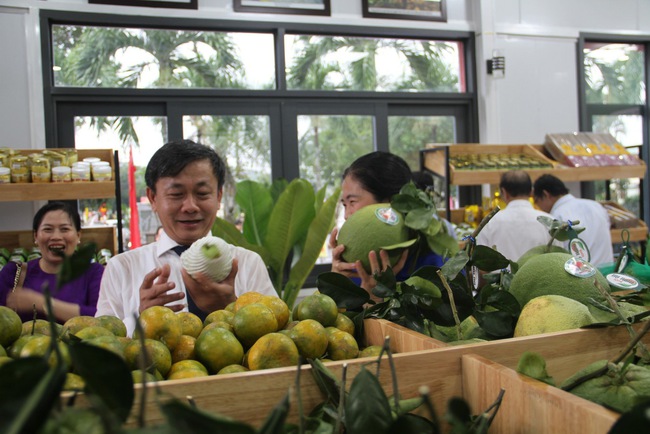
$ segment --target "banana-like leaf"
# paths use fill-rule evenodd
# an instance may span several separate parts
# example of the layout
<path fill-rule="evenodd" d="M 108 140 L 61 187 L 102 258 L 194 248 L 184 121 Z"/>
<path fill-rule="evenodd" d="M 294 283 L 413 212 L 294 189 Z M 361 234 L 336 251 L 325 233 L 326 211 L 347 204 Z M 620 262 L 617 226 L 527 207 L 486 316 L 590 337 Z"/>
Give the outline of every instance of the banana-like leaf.
<path fill-rule="evenodd" d="M 300 258 L 292 267 L 288 278 L 287 286 L 291 285 L 295 289 L 290 293 L 283 294 L 283 297 L 289 306 L 292 306 L 297 294 L 296 289 L 299 290 L 313 268 L 325 241 L 334 224 L 334 214 L 338 201 L 340 190 L 338 187 L 319 209 L 315 217 L 311 222 L 308 229 L 305 244 Z"/>
<path fill-rule="evenodd" d="M 264 245 L 270 254 L 267 264 L 280 277 L 288 256 L 294 246 L 304 235 L 314 217 L 314 191 L 312 185 L 307 181 L 296 177 L 287 187 L 280 196 L 274 207 L 270 217 Z"/>
<path fill-rule="evenodd" d="M 261 245 L 265 237 L 269 219 L 274 203 L 270 191 L 262 184 L 252 181 L 247 180 L 237 183 L 235 199 L 237 203 L 242 209 L 245 215 L 243 226 L 243 233 L 246 239 L 251 243 Z"/>
<path fill-rule="evenodd" d="M 211 231 L 213 235 L 221 238 L 227 242 L 236 246 L 240 246 L 250 250 L 254 251 L 260 255 L 265 263 L 268 264 L 270 254 L 264 246 L 251 243 L 247 240 L 235 225 L 223 219 L 217 217 Z"/>

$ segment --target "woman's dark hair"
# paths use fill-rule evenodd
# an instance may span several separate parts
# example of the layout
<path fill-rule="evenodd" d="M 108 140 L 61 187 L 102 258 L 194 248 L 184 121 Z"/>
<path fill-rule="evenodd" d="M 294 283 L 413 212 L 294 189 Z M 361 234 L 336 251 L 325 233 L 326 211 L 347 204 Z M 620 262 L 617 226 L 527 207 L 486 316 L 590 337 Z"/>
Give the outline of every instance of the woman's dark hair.
<path fill-rule="evenodd" d="M 35 215 L 33 219 L 33 231 L 36 233 L 46 214 L 53 211 L 64 211 L 70 218 L 77 232 L 81 231 L 81 220 L 77 209 L 71 205 L 65 202 L 56 201 L 52 201 L 40 208 Z"/>
<path fill-rule="evenodd" d="M 531 194 L 532 186 L 532 182 L 527 172 L 519 170 L 512 170 L 504 173 L 501 177 L 499 187 L 505 190 L 510 195 L 515 197 L 528 196 Z"/>
<path fill-rule="evenodd" d="M 218 187 L 222 189 L 225 179 L 226 165 L 218 154 L 211 147 L 196 143 L 190 140 L 171 141 L 164 145 L 155 152 L 148 164 L 145 173 L 145 181 L 147 186 L 155 192 L 155 185 L 159 178 L 166 177 L 173 177 L 177 175 L 190 163 L 201 160 L 208 160 L 212 166 L 213 172 L 218 182 Z"/>
<path fill-rule="evenodd" d="M 561 196 L 568 194 L 569 192 L 564 183 L 558 178 L 552 175 L 548 174 L 544 174 L 539 177 L 534 183 L 533 189 L 533 193 L 534 197 L 538 198 L 543 196 L 543 191 L 547 191 L 550 195 L 554 197 Z"/>
<path fill-rule="evenodd" d="M 400 188 L 412 180 L 412 174 L 407 162 L 400 157 L 389 152 L 375 151 L 358 158 L 343 172 L 342 179 L 350 176 L 359 182 L 365 190 L 371 193 L 377 202 L 389 202 L 392 197 L 400 192 Z"/>

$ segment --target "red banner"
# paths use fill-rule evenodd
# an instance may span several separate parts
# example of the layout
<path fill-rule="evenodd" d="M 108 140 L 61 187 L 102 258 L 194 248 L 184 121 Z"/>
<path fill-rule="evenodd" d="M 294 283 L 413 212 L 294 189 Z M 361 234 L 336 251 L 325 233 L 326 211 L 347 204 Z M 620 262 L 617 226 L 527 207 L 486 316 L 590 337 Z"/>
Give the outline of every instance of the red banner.
<path fill-rule="evenodd" d="M 133 161 L 132 146 L 131 144 L 129 151 L 128 181 L 129 193 L 130 221 L 129 228 L 130 230 L 131 250 L 141 246 L 141 240 L 139 224 L 139 217 L 137 205 L 137 199 L 135 175 L 136 169 Z"/>

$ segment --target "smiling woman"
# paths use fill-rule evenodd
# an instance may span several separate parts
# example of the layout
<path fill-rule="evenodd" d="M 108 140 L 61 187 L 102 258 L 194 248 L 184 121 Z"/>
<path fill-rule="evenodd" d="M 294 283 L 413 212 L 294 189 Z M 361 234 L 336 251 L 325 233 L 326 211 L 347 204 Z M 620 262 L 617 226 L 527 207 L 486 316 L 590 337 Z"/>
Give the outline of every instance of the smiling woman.
<path fill-rule="evenodd" d="M 45 299 L 43 292 L 47 288 L 53 291 L 56 286 L 57 274 L 63 262 L 64 255 L 71 256 L 81 241 L 81 227 L 79 214 L 76 209 L 64 202 L 50 202 L 41 208 L 34 217 L 33 224 L 34 241 L 42 256 L 24 263 L 11 262 L 0 270 L 0 305 L 5 305 L 17 311 L 23 321 L 32 320 L 35 310 L 39 318 L 45 318 Z M 83 275 L 60 287 L 52 296 L 53 313 L 56 321 L 62 323 L 74 316 L 84 315 L 95 316 L 100 283 L 104 268 L 99 263 L 92 263 Z"/>

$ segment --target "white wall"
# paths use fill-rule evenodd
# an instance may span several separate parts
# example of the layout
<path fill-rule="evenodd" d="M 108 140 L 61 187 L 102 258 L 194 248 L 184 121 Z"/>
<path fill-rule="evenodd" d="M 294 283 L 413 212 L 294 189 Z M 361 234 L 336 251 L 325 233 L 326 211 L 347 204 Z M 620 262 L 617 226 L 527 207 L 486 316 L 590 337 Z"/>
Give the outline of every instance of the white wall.
<path fill-rule="evenodd" d="M 332 17 L 241 13 L 232 11 L 232 0 L 199 0 L 199 11 L 150 8 L 88 5 L 86 0 L 0 0 L 0 56 L 4 61 L 0 73 L 0 129 L 1 133 L 0 146 L 19 148 L 43 148 L 44 130 L 38 18 L 40 8 L 55 10 L 211 19 L 296 22 L 362 26 L 400 27 L 468 31 L 475 31 L 477 38 L 477 54 L 480 136 L 481 143 L 542 143 L 545 133 L 578 130 L 576 42 L 580 32 L 650 35 L 650 1 L 643 0 L 447 0 L 448 19 L 447 23 L 361 18 L 361 0 L 331 0 Z M 25 215 L 32 213 L 35 205 L 28 203 L 0 203 L 0 230 L 25 229 Z M 485 60 L 491 57 L 494 49 L 506 57 L 506 73 L 504 78 L 487 77 Z"/>

